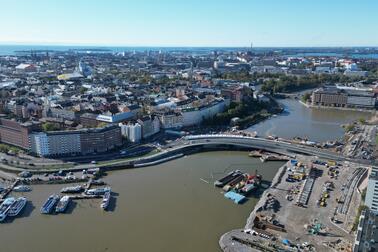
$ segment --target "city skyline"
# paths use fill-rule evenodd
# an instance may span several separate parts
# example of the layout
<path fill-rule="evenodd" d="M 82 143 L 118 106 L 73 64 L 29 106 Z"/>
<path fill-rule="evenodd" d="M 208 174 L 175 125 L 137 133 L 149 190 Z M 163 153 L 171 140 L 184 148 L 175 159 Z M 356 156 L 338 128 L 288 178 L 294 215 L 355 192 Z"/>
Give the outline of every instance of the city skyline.
<path fill-rule="evenodd" d="M 378 3 L 368 0 L 357 3 L 336 0 L 330 3 L 323 0 L 312 3 L 293 0 L 284 3 L 276 0 L 262 1 L 240 1 L 236 4 L 228 1 L 203 1 L 177 2 L 168 0 L 159 2 L 147 1 L 140 3 L 136 1 L 112 1 L 112 3 L 85 1 L 50 1 L 40 0 L 31 2 L 19 0 L 2 2 L 3 19 L 7 21 L 7 25 L 0 26 L 0 44 L 45 45 L 121 46 L 184 47 L 248 47 L 253 43 L 254 47 L 341 47 L 364 46 L 378 46 L 378 35 L 372 32 L 378 20 L 374 13 Z"/>

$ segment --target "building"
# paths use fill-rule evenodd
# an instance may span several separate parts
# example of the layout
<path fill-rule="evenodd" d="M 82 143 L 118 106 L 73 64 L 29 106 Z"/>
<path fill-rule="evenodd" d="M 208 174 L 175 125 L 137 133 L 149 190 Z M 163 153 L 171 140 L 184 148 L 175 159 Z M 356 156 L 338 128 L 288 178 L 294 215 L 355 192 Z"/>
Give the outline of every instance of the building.
<path fill-rule="evenodd" d="M 37 70 L 35 65 L 31 64 L 28 64 L 22 63 L 18 65 L 15 68 L 17 72 L 22 72 L 20 73 L 29 72 L 35 72 Z"/>
<path fill-rule="evenodd" d="M 53 108 L 49 106 L 47 106 L 43 111 L 42 113 L 43 117 L 50 117 L 57 118 L 61 118 L 65 120 L 76 121 L 78 118 L 78 113 L 67 109 Z"/>
<path fill-rule="evenodd" d="M 218 113 L 222 112 L 226 109 L 227 105 L 226 100 L 221 99 L 217 100 L 216 100 L 209 104 L 204 106 L 198 107 L 193 107 L 185 108 L 181 110 L 183 117 L 183 126 L 185 127 L 194 125 L 198 125 L 205 119 L 207 119 L 213 117 Z"/>
<path fill-rule="evenodd" d="M 159 132 L 160 132 L 160 122 L 157 116 L 147 116 L 142 118 L 137 120 L 137 121 L 142 127 L 142 138 L 144 139 L 156 134 Z"/>
<path fill-rule="evenodd" d="M 170 111 L 168 112 L 157 113 L 161 124 L 161 128 L 166 129 L 170 129 L 174 128 L 177 129 L 183 127 L 184 123 L 184 118 L 182 113 Z"/>
<path fill-rule="evenodd" d="M 1 118 L 0 121 L 0 142 L 16 146 L 26 150 L 29 149 L 29 133 L 33 130 L 39 129 L 40 125 L 35 123 L 20 123 L 16 121 Z"/>
<path fill-rule="evenodd" d="M 348 98 L 347 94 L 343 91 L 336 88 L 322 88 L 314 91 L 312 95 L 312 105 L 326 106 L 337 107 L 346 107 Z"/>
<path fill-rule="evenodd" d="M 327 87 L 315 90 L 312 95 L 312 105 L 323 106 L 340 107 L 363 108 L 374 108 L 376 103 L 376 99 L 375 95 L 373 91 L 368 89 L 361 89 L 350 87 L 339 86 L 335 87 Z"/>
<path fill-rule="evenodd" d="M 129 111 L 127 112 L 123 112 L 115 114 L 107 113 L 109 114 L 102 114 L 98 115 L 96 119 L 99 121 L 111 123 L 118 123 L 127 120 L 133 119 L 135 116 L 135 114 L 133 112 Z"/>
<path fill-rule="evenodd" d="M 356 70 L 352 71 L 354 70 L 346 70 L 344 73 L 344 75 L 351 77 L 367 77 L 368 75 L 368 71 Z"/>
<path fill-rule="evenodd" d="M 369 175 L 368 184 L 365 201 L 366 206 L 368 206 L 372 212 L 378 214 L 378 168 L 372 167 L 372 169 Z"/>
<path fill-rule="evenodd" d="M 122 139 L 121 130 L 119 126 L 112 124 L 106 126 L 101 128 L 96 128 L 84 129 L 80 130 L 80 136 L 81 152 L 82 154 L 95 153 L 101 153 L 106 152 L 122 145 Z"/>
<path fill-rule="evenodd" d="M 31 152 L 39 156 L 47 157 L 58 156 L 64 156 L 76 154 L 83 155 L 91 153 L 103 153 L 122 145 L 121 129 L 116 125 L 108 125 L 102 128 L 82 129 L 80 130 L 64 131 L 38 132 L 30 134 L 29 139 Z"/>
<path fill-rule="evenodd" d="M 127 137 L 127 138 L 130 142 L 137 143 L 142 139 L 142 127 L 139 123 L 135 123 L 135 124 L 130 123 L 128 124 L 120 124 L 121 132 L 123 136 Z"/>
<path fill-rule="evenodd" d="M 97 120 L 97 114 L 89 113 L 85 113 L 80 116 L 80 123 L 83 127 L 88 128 L 95 128 L 99 125 L 100 121 Z"/>
<path fill-rule="evenodd" d="M 378 250 L 378 216 L 373 212 L 368 209 L 361 211 L 361 213 L 357 230 L 357 234 L 355 240 L 353 248 L 353 252 L 369 252 Z"/>
<path fill-rule="evenodd" d="M 54 131 L 52 132 L 43 132 L 35 133 L 30 135 L 30 151 L 41 156 L 48 157 L 55 156 L 62 156 L 76 154 L 81 154 L 80 133 L 79 131 Z"/>
<path fill-rule="evenodd" d="M 351 90 L 347 90 L 348 96 L 347 103 L 348 107 L 356 107 L 373 108 L 375 107 L 376 99 L 375 94 L 372 92 L 365 91 Z"/>

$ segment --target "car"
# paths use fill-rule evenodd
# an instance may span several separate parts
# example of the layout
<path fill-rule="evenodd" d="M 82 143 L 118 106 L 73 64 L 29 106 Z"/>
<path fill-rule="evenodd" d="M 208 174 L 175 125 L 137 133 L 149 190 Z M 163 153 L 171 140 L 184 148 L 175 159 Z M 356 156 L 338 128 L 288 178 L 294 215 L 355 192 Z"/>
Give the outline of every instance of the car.
<path fill-rule="evenodd" d="M 97 164 L 97 162 L 93 160 L 92 162 L 91 160 L 91 164 Z"/>

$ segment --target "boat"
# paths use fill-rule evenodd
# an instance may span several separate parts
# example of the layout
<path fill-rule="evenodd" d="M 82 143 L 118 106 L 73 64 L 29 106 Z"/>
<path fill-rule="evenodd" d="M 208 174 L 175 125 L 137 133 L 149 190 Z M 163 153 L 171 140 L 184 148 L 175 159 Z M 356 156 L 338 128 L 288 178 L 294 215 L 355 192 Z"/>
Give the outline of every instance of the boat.
<path fill-rule="evenodd" d="M 60 213 L 66 212 L 64 211 L 66 210 L 68 206 L 71 201 L 71 200 L 70 196 L 66 196 L 68 195 L 64 196 L 59 200 L 59 201 L 56 206 L 55 211 L 55 212 Z"/>
<path fill-rule="evenodd" d="M 84 188 L 81 186 L 80 185 L 76 186 L 66 187 L 61 189 L 61 193 L 78 193 L 82 192 Z"/>
<path fill-rule="evenodd" d="M 259 187 L 261 183 L 262 177 L 261 175 L 256 175 L 254 176 L 249 176 L 246 185 L 240 189 L 240 193 L 242 193 L 246 195 L 251 192 L 258 188 Z"/>
<path fill-rule="evenodd" d="M 14 186 L 13 191 L 18 192 L 28 192 L 32 190 L 30 186 L 24 185 L 20 185 L 15 187 Z"/>
<path fill-rule="evenodd" d="M 105 188 L 100 188 L 90 189 L 85 192 L 88 195 L 104 195 L 106 192 L 110 192 L 111 190 L 111 188 L 109 187 L 103 187 Z"/>
<path fill-rule="evenodd" d="M 50 195 L 49 197 L 43 205 L 40 210 L 42 214 L 50 214 L 57 203 L 59 201 L 60 197 L 61 196 L 55 195 Z"/>
<path fill-rule="evenodd" d="M 242 192 L 240 193 L 247 194 L 251 192 L 257 188 L 257 185 L 254 183 L 249 183 L 251 184 L 246 184 L 240 191 Z"/>
<path fill-rule="evenodd" d="M 26 206 L 27 200 L 25 197 L 19 197 L 12 205 L 8 213 L 8 216 L 13 217 L 17 216 L 24 208 Z"/>
<path fill-rule="evenodd" d="M 223 187 L 231 181 L 243 173 L 239 170 L 234 170 L 236 171 L 232 171 L 229 173 L 224 177 L 214 182 L 214 185 L 218 187 Z"/>
<path fill-rule="evenodd" d="M 11 197 L 10 198 L 6 198 L 0 206 L 0 222 L 4 221 L 8 215 L 8 213 L 11 207 L 14 203 L 15 202 L 15 198 Z"/>
<path fill-rule="evenodd" d="M 111 191 L 107 191 L 103 196 L 103 199 L 101 204 L 101 208 L 105 210 L 108 208 L 110 202 L 111 196 Z"/>
<path fill-rule="evenodd" d="M 230 191 L 232 189 L 240 182 L 244 179 L 245 179 L 245 174 L 241 174 L 243 173 L 239 174 L 235 177 L 227 184 L 223 187 L 223 190 L 226 192 Z"/>

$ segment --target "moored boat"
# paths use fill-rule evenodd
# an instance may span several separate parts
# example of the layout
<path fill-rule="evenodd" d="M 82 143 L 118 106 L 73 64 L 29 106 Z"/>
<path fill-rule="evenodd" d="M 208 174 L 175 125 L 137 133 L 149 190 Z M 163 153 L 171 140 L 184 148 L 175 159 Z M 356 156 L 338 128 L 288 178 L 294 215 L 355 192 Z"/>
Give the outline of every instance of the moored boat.
<path fill-rule="evenodd" d="M 226 192 L 230 191 L 232 189 L 240 182 L 245 179 L 245 174 L 241 174 L 243 173 L 239 174 L 236 177 L 223 187 L 223 190 Z"/>
<path fill-rule="evenodd" d="M 8 216 L 13 217 L 17 216 L 24 208 L 26 206 L 27 200 L 25 197 L 21 197 L 16 200 L 15 201 L 12 205 L 8 213 Z"/>
<path fill-rule="evenodd" d="M 233 171 L 229 173 L 224 177 L 214 182 L 214 185 L 218 187 L 222 187 L 224 186 L 237 177 L 241 174 L 243 173 L 239 170 L 234 170 L 236 171 Z"/>
<path fill-rule="evenodd" d="M 40 210 L 42 214 L 50 214 L 57 203 L 59 201 L 60 197 L 61 196 L 55 195 L 50 195 L 49 197 L 43 205 Z"/>
<path fill-rule="evenodd" d="M 70 197 L 66 195 L 67 196 L 63 196 L 59 201 L 56 206 L 55 211 L 55 212 L 60 213 L 64 213 L 67 208 L 70 202 L 71 202 L 71 198 Z"/>
<path fill-rule="evenodd" d="M 28 192 L 32 190 L 30 186 L 24 185 L 20 185 L 15 187 L 14 186 L 13 191 L 18 192 Z"/>
<path fill-rule="evenodd" d="M 103 196 L 103 199 L 101 204 L 101 208 L 105 210 L 108 208 L 111 198 L 111 191 L 107 191 Z"/>
<path fill-rule="evenodd" d="M 109 187 L 103 187 L 105 188 L 100 188 L 90 189 L 85 192 L 88 195 L 104 195 L 106 192 L 110 192 L 111 190 L 111 188 Z"/>
<path fill-rule="evenodd" d="M 8 213 L 10 209 L 14 203 L 15 202 L 15 198 L 11 197 L 10 198 L 6 198 L 0 206 L 0 222 L 4 221 L 8 215 Z"/>
<path fill-rule="evenodd" d="M 66 187 L 61 189 L 61 193 L 78 193 L 82 192 L 84 188 L 81 186 L 80 185 L 76 186 Z"/>

